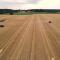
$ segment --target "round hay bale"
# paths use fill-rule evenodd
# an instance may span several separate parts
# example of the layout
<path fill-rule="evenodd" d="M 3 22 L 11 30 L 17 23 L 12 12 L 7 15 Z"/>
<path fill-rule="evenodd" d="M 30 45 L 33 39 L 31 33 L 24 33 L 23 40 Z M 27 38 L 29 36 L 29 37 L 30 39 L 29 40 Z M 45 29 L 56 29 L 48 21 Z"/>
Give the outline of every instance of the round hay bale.
<path fill-rule="evenodd" d="M 50 20 L 49 23 L 52 23 Z"/>
<path fill-rule="evenodd" d="M 1 21 L 0 19 L 0 22 L 4 22 L 5 20 L 6 19 L 2 19 Z"/>
<path fill-rule="evenodd" d="M 0 27 L 4 27 L 4 25 L 0 25 Z"/>

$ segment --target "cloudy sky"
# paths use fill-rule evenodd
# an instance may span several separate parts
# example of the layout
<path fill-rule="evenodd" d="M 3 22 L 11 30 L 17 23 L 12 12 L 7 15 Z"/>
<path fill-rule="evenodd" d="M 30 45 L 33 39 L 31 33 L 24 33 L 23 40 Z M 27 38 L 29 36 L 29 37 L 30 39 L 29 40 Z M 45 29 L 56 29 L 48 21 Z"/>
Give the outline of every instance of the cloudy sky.
<path fill-rule="evenodd" d="M 37 9 L 60 9 L 60 0 L 0 0 L 0 8 L 4 9 L 8 8 L 9 9 L 34 9 L 32 8 Z"/>

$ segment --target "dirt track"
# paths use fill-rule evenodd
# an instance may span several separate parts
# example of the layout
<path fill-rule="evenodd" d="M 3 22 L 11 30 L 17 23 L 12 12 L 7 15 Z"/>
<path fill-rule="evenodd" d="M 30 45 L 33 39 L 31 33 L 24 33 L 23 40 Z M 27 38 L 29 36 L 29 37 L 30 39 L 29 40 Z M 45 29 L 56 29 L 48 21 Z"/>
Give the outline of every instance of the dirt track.
<path fill-rule="evenodd" d="M 34 15 L 18 16 L 15 15 L 11 16 L 12 15 L 8 16 L 6 15 L 7 16 L 2 15 L 4 16 L 0 15 L 0 19 L 4 19 L 7 21 L 3 22 L 5 26 L 6 27 L 2 28 L 0 26 L 0 60 L 60 60 L 60 14 L 40 14 L 38 15 Z M 52 21 L 52 23 L 47 23 L 50 21 Z"/>

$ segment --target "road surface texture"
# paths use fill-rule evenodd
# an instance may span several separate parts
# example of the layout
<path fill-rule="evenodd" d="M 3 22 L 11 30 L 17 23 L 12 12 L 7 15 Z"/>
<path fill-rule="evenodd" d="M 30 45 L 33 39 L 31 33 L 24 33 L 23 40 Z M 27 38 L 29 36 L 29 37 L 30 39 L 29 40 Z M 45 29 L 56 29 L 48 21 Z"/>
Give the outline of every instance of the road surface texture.
<path fill-rule="evenodd" d="M 33 14 L 35 15 L 26 15 L 26 16 L 24 15 L 20 16 L 14 15 L 10 16 L 12 15 L 6 16 L 8 15 L 0 15 L 0 20 L 4 19 L 5 20 L 4 22 L 0 22 L 0 23 L 4 24 L 5 27 L 0 27 L 0 60 L 60 60 L 60 14 L 35 14 L 37 15 Z M 51 21 L 51 23 L 48 22 Z"/>

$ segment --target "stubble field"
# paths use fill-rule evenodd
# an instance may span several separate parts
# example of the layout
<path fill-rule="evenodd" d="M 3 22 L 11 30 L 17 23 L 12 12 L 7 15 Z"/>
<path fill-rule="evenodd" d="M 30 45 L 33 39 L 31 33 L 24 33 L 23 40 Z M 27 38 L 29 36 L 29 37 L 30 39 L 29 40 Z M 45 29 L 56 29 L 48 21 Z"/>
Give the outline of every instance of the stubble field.
<path fill-rule="evenodd" d="M 36 15 L 34 14 L 32 15 L 19 15 L 21 16 L 17 15 L 19 16 L 15 15 L 0 15 L 0 20 L 3 20 L 1 19 L 5 20 L 4 22 L 0 22 L 0 24 L 3 24 L 4 26 L 5 27 L 0 27 L 0 60 L 60 60 L 60 14 L 36 14 Z M 48 22 L 51 21 L 51 23 Z"/>

